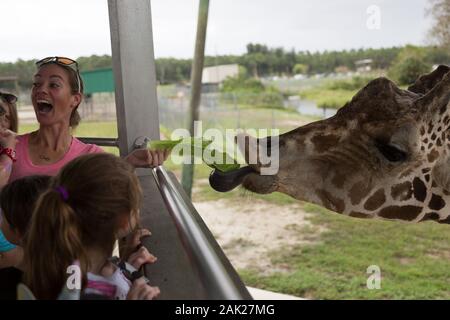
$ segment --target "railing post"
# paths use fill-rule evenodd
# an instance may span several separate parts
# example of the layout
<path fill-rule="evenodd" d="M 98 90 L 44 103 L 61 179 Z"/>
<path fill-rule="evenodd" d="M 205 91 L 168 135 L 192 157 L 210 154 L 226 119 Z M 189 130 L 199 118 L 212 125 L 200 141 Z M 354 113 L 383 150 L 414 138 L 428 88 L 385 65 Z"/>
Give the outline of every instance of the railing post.
<path fill-rule="evenodd" d="M 116 0 L 108 0 L 112 52 L 113 70 L 115 81 L 115 94 L 118 129 L 118 143 L 121 157 L 127 155 L 134 147 L 134 143 L 137 137 L 144 136 L 157 140 L 159 139 L 159 124 L 156 88 L 156 77 L 153 45 L 150 0 L 134 0 L 130 1 Z"/>

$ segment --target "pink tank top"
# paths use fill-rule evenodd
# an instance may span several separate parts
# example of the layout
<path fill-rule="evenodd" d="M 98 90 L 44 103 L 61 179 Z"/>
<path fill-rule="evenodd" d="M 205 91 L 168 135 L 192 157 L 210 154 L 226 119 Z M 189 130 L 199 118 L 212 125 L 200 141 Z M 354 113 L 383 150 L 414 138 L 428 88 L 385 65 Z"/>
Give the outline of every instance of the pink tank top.
<path fill-rule="evenodd" d="M 84 154 L 104 152 L 102 148 L 92 144 L 85 144 L 73 136 L 70 147 L 68 151 L 63 158 L 53 164 L 45 165 L 36 165 L 31 162 L 28 151 L 29 134 L 25 134 L 17 136 L 18 142 L 16 146 L 16 153 L 17 161 L 13 164 L 9 182 L 11 182 L 25 176 L 36 175 L 48 175 L 52 176 L 56 175 L 61 168 L 67 163 L 79 156 Z"/>

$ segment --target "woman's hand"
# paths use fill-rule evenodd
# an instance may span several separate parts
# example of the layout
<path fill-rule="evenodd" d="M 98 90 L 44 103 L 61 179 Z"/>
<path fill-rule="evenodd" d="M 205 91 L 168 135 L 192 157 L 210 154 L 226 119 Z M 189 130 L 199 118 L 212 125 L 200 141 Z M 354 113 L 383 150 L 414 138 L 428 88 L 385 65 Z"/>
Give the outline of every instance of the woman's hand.
<path fill-rule="evenodd" d="M 167 149 L 165 150 L 157 150 L 141 149 L 137 149 L 130 153 L 125 159 L 128 162 L 136 168 L 142 168 L 155 167 L 163 164 L 163 163 L 168 157 L 171 151 Z"/>
<path fill-rule="evenodd" d="M 2 129 L 4 128 L 0 129 L 0 143 L 2 147 L 7 148 L 15 149 L 15 148 L 17 141 L 17 134 L 14 132 L 8 129 Z"/>
<path fill-rule="evenodd" d="M 152 300 L 157 297 L 160 293 L 160 289 L 157 287 L 153 287 L 147 284 L 144 278 L 139 278 L 134 281 L 127 296 L 127 300 Z"/>

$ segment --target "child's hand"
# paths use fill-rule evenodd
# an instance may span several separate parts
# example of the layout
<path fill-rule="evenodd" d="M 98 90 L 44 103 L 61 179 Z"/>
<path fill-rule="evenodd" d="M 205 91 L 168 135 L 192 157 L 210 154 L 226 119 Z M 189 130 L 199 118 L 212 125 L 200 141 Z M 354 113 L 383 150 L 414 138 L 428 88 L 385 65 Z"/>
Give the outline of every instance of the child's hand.
<path fill-rule="evenodd" d="M 127 296 L 127 300 L 152 300 L 158 296 L 159 296 L 160 292 L 159 288 L 157 287 L 153 287 L 147 284 L 144 278 L 139 278 L 134 281 Z"/>
<path fill-rule="evenodd" d="M 131 254 L 127 261 L 130 264 L 135 268 L 139 270 L 141 266 L 147 263 L 154 263 L 157 259 L 155 256 L 150 253 L 149 252 L 145 247 L 141 247 L 140 249 L 135 252 Z"/>
<path fill-rule="evenodd" d="M 16 133 L 8 129 L 5 129 L 1 128 L 0 131 L 0 143 L 3 147 L 15 149 L 16 144 L 17 142 L 17 138 L 16 140 L 17 135 Z"/>
<path fill-rule="evenodd" d="M 151 236 L 151 232 L 147 229 L 142 228 L 138 229 L 137 229 L 130 234 L 129 239 L 127 242 L 127 244 L 130 248 L 134 248 L 134 249 L 139 245 L 141 244 L 141 238 L 147 236 Z"/>
<path fill-rule="evenodd" d="M 137 247 L 141 245 L 141 238 L 144 237 L 149 236 L 152 234 L 149 230 L 141 228 L 142 229 L 136 229 L 125 238 L 122 240 L 120 248 L 120 255 L 123 261 L 124 260 L 128 260 L 129 256 L 139 248 Z"/>

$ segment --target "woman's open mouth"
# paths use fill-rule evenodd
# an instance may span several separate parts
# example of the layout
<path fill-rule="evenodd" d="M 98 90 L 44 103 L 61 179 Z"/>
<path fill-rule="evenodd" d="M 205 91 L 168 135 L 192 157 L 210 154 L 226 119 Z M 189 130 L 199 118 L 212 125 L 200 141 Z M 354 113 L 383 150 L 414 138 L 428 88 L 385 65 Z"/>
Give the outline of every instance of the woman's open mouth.
<path fill-rule="evenodd" d="M 39 114 L 46 114 L 50 113 L 53 109 L 53 106 L 49 101 L 45 100 L 37 100 L 37 110 Z"/>

